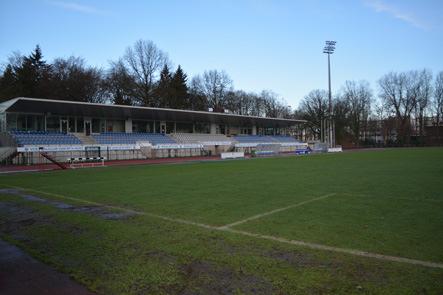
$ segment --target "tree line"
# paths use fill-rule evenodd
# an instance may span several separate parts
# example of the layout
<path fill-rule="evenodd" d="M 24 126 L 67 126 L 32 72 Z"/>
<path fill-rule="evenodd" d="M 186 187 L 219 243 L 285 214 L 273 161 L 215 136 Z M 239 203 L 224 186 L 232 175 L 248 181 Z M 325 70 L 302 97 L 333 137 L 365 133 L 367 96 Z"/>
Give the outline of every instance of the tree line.
<path fill-rule="evenodd" d="M 51 62 L 45 61 L 41 48 L 37 45 L 34 51 L 29 55 L 25 56 L 15 52 L 9 59 L 0 75 L 0 101 L 22 96 L 74 101 L 107 103 L 193 110 L 206 110 L 211 109 L 216 112 L 227 112 L 244 115 L 276 117 L 289 117 L 294 114 L 284 100 L 275 93 L 269 90 L 264 90 L 259 93 L 248 92 L 234 89 L 233 81 L 225 71 L 217 70 L 208 70 L 189 79 L 183 68 L 179 65 L 173 70 L 167 53 L 158 48 L 151 40 L 139 40 L 127 48 L 122 56 L 116 60 L 109 63 L 108 68 L 102 69 L 88 65 L 83 58 L 73 56 L 66 58 L 56 58 Z"/>
<path fill-rule="evenodd" d="M 372 133 L 379 133 L 381 137 L 391 141 L 395 144 L 411 144 L 414 137 L 422 139 L 425 134 L 424 126 L 431 124 L 439 132 L 439 127 L 442 123 L 443 113 L 443 71 L 439 72 L 434 78 L 430 70 L 425 69 L 402 72 L 391 72 L 383 76 L 377 81 L 378 91 L 376 96 L 367 81 L 346 81 L 339 91 L 333 96 L 332 105 L 335 124 L 337 142 L 342 143 L 348 142 L 354 145 L 365 144 L 365 136 Z M 318 89 L 312 91 L 303 98 L 297 111 L 297 116 L 307 120 L 306 127 L 313 138 L 320 138 L 321 130 L 321 122 L 329 116 L 328 91 Z"/>
<path fill-rule="evenodd" d="M 307 123 L 303 126 L 306 132 L 305 139 L 320 140 L 322 122 L 329 116 L 328 92 L 321 89 L 312 90 L 301 101 L 297 109 L 293 110 L 287 104 L 284 99 L 271 90 L 264 90 L 258 93 L 235 89 L 232 80 L 226 72 L 221 70 L 208 70 L 189 79 L 183 68 L 179 65 L 174 69 L 167 53 L 148 40 L 139 40 L 126 49 L 120 58 L 109 63 L 107 68 L 103 69 L 88 65 L 84 59 L 79 57 L 57 58 L 50 62 L 46 61 L 39 45 L 27 56 L 16 53 L 12 54 L 0 73 L 0 101 L 21 96 L 65 100 L 196 110 L 207 110 L 262 117 L 291 118 L 305 119 Z M 390 72 L 381 77 L 377 82 L 377 90 L 375 94 L 367 81 L 346 81 L 333 96 L 332 106 L 337 143 L 349 143 L 353 145 L 364 144 L 367 140 L 366 135 L 372 132 L 383 133 L 383 138 L 389 138 L 399 144 L 409 144 L 413 134 L 423 137 L 426 120 L 431 116 L 434 125 L 440 126 L 443 118 L 443 71 L 434 76 L 428 69 L 401 72 Z"/>

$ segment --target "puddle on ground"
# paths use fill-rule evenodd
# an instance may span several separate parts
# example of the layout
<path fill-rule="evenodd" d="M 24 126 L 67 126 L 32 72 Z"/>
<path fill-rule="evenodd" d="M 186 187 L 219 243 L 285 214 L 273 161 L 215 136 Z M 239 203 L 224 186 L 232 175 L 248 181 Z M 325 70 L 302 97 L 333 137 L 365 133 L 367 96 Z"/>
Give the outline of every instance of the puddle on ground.
<path fill-rule="evenodd" d="M 28 201 L 40 203 L 49 205 L 55 208 L 70 211 L 83 213 L 96 216 L 108 220 L 118 220 L 127 219 L 137 214 L 126 211 L 116 212 L 107 208 L 104 206 L 77 206 L 58 201 L 49 200 L 33 195 L 24 192 L 18 189 L 6 188 L 8 189 L 0 189 L 0 193 L 19 196 Z"/>

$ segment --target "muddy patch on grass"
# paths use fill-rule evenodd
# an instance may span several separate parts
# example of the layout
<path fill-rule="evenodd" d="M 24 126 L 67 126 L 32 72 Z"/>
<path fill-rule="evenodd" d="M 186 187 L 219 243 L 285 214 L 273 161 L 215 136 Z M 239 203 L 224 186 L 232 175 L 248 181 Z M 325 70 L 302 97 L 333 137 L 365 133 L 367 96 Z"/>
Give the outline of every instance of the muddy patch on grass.
<path fill-rule="evenodd" d="M 282 262 L 284 262 L 290 265 L 298 268 L 302 267 L 302 268 L 306 267 L 313 268 L 340 268 L 341 265 L 332 261 L 324 261 L 317 258 L 313 255 L 305 252 L 293 250 L 294 251 L 286 251 L 277 249 L 273 249 L 263 253 L 263 256 Z"/>
<path fill-rule="evenodd" d="M 28 201 L 34 202 L 51 205 L 53 207 L 61 209 L 68 209 L 73 207 L 73 205 L 67 204 L 62 202 L 45 199 L 34 195 L 28 194 L 17 189 L 0 189 L 0 193 L 19 196 Z"/>
<path fill-rule="evenodd" d="M 181 267 L 187 284 L 179 293 L 184 295 L 199 294 L 221 294 L 225 295 L 238 294 L 275 294 L 276 292 L 272 284 L 262 278 L 249 274 L 247 274 L 241 271 L 237 272 L 227 267 L 222 267 L 206 261 L 194 261 Z"/>
<path fill-rule="evenodd" d="M 28 201 L 35 202 L 48 205 L 58 209 L 67 210 L 67 211 L 83 213 L 99 217 L 103 219 L 110 220 L 118 220 L 127 219 L 132 217 L 137 214 L 127 211 L 118 211 L 109 209 L 104 206 L 79 206 L 68 204 L 63 202 L 50 200 L 26 193 L 18 189 L 0 189 L 0 193 L 19 196 Z"/>
<path fill-rule="evenodd" d="M 18 205 L 12 202 L 0 202 L 0 214 L 2 217 L 0 220 L 0 230 L 4 233 L 12 237 L 17 240 L 22 241 L 27 241 L 28 237 L 23 233 L 23 229 L 29 226 L 47 224 L 51 223 L 50 219 L 42 216 L 30 208 Z"/>
<path fill-rule="evenodd" d="M 163 264 L 174 265 L 178 263 L 178 259 L 177 256 L 161 251 L 150 251 L 144 254 L 144 255 L 149 261 L 149 259 L 153 259 L 157 260 L 161 263 Z"/>
<path fill-rule="evenodd" d="M 68 208 L 69 211 L 74 212 L 78 212 L 87 214 L 100 217 L 100 218 L 108 220 L 116 220 L 127 219 L 135 215 L 135 213 L 130 212 L 126 211 L 122 211 L 118 212 L 109 210 L 105 207 L 99 206 L 73 206 L 70 208 Z"/>

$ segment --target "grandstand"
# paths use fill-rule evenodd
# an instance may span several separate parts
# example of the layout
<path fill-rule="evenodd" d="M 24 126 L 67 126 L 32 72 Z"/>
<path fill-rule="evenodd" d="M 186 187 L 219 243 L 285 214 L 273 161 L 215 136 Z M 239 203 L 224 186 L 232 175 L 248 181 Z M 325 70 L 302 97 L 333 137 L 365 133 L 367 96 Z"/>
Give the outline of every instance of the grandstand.
<path fill-rule="evenodd" d="M 54 131 L 55 132 L 37 131 L 19 131 L 15 130 L 9 132 L 16 141 L 19 146 L 34 145 L 81 145 L 82 143 L 78 138 L 73 135 Z"/>
<path fill-rule="evenodd" d="M 230 137 L 228 137 L 222 134 L 209 134 L 187 133 L 177 133 L 173 135 L 172 135 L 178 142 L 185 143 L 195 143 L 205 145 L 230 145 L 235 141 Z"/>
<path fill-rule="evenodd" d="M 103 133 L 92 135 L 98 144 L 130 144 L 134 145 L 138 142 L 148 142 L 153 145 L 166 144 L 175 144 L 177 143 L 174 139 L 169 136 L 165 134 L 143 133 L 131 133 L 109 132 Z"/>
<path fill-rule="evenodd" d="M 264 154 L 268 155 L 282 153 L 294 152 L 301 149 L 305 150 L 307 148 L 307 144 L 299 141 L 294 138 L 290 136 L 274 135 L 270 136 L 250 135 L 240 135 L 235 137 L 236 142 L 235 147 L 237 151 L 242 151 L 246 153 L 252 153 L 256 152 L 257 155 Z"/>
<path fill-rule="evenodd" d="M 273 144 L 273 151 L 279 145 L 278 152 L 293 152 L 303 144 L 295 139 L 301 132 L 300 124 L 302 120 L 257 117 L 223 113 L 131 106 L 88 103 L 19 97 L 0 104 L 0 146 L 11 152 L 3 153 L 1 161 L 11 155 L 16 157 L 9 162 L 26 164 L 45 163 L 47 158 L 41 158 L 41 153 L 63 162 L 71 158 L 84 158 L 87 150 L 93 149 L 110 160 L 138 159 L 191 156 L 214 155 L 229 151 L 251 153 L 259 146 Z"/>

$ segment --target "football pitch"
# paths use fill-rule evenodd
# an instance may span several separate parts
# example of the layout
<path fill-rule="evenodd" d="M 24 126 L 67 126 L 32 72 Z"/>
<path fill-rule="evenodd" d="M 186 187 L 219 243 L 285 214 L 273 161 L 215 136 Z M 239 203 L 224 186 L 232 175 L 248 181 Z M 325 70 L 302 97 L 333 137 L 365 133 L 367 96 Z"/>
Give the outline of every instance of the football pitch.
<path fill-rule="evenodd" d="M 2 238 L 21 247 L 38 259 L 68 274 L 91 290 L 101 294 L 356 294 L 443 294 L 443 148 L 414 148 L 258 159 L 177 164 L 95 168 L 37 173 L 25 173 L 0 176 L 0 234 Z"/>

